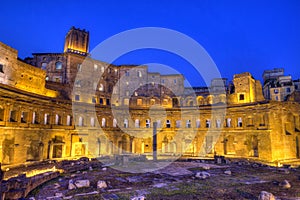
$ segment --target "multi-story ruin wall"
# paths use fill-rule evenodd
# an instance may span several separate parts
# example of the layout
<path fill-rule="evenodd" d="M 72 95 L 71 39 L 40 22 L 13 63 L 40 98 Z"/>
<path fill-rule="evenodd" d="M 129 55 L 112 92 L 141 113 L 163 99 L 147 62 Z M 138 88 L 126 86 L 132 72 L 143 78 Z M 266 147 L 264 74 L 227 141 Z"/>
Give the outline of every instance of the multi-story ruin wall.
<path fill-rule="evenodd" d="M 185 89 L 183 84 L 184 78 L 181 74 L 170 75 L 148 72 L 147 66 L 122 65 L 118 66 L 95 60 L 88 55 L 88 32 L 83 31 L 82 42 L 75 43 L 86 48 L 78 49 L 69 44 L 64 53 L 40 53 L 33 54 L 33 58 L 27 58 L 25 62 L 17 58 L 17 50 L 0 43 L 0 162 L 4 164 L 14 164 L 39 160 L 85 156 L 95 157 L 107 155 L 122 154 L 152 154 L 152 128 L 153 122 L 157 122 L 157 147 L 159 156 L 185 155 L 190 156 L 203 156 L 224 155 L 228 157 L 237 157 L 252 158 L 269 162 L 300 158 L 300 139 L 299 103 L 292 101 L 281 102 L 265 100 L 262 94 L 262 87 L 259 81 L 254 79 L 249 72 L 234 75 L 233 83 L 230 87 L 226 85 L 226 79 L 213 79 L 210 88 Z M 73 37 L 68 36 L 74 29 L 77 34 L 81 30 L 73 28 L 67 35 L 68 45 Z"/>

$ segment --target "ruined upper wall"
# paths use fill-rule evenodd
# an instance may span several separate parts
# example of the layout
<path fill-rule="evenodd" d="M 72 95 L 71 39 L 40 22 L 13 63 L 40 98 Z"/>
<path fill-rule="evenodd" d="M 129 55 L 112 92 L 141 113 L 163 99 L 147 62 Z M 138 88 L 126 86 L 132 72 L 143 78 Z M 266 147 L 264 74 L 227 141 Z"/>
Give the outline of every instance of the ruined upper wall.
<path fill-rule="evenodd" d="M 14 49 L 0 42 L 0 83 L 12 86 L 19 89 L 37 94 L 51 97 L 55 97 L 58 95 L 56 91 L 46 89 L 45 84 L 46 72 L 42 70 L 30 65 L 25 63 L 17 58 L 17 50 Z"/>
<path fill-rule="evenodd" d="M 254 79 L 250 73 L 248 72 L 243 73 L 234 75 L 233 83 L 234 85 L 234 93 L 229 95 L 229 103 L 234 103 L 232 104 L 239 103 L 250 103 L 259 101 L 263 101 L 264 99 L 262 92 L 262 87 L 260 83 L 260 81 Z"/>

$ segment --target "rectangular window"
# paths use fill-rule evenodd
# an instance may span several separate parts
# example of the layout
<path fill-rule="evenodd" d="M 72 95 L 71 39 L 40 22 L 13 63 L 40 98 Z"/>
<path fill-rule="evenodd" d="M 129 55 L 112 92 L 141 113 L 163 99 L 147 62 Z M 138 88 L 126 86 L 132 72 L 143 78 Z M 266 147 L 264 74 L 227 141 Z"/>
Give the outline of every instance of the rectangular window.
<path fill-rule="evenodd" d="M 226 123 L 226 127 L 231 127 L 231 118 L 227 118 Z"/>
<path fill-rule="evenodd" d="M 238 119 L 238 127 L 242 127 L 242 118 L 240 116 Z"/>
<path fill-rule="evenodd" d="M 61 121 L 61 116 L 57 114 L 55 116 L 55 124 L 57 125 L 61 125 L 62 124 Z"/>
<path fill-rule="evenodd" d="M 78 71 L 81 71 L 82 69 L 82 64 L 78 64 L 77 67 Z"/>
<path fill-rule="evenodd" d="M 0 73 L 4 73 L 4 68 L 3 70 L 4 67 L 1 63 L 0 66 Z"/>
<path fill-rule="evenodd" d="M 191 128 L 191 120 L 187 120 L 186 123 L 186 128 Z"/>
<path fill-rule="evenodd" d="M 211 127 L 210 120 L 208 118 L 206 121 L 206 128 L 210 128 Z"/>
<path fill-rule="evenodd" d="M 125 75 L 125 76 L 129 76 L 130 75 L 128 70 L 127 72 L 126 70 Z"/>
<path fill-rule="evenodd" d="M 70 115 L 67 115 L 67 124 L 66 122 L 67 126 L 73 125 L 72 124 L 72 119 Z"/>
<path fill-rule="evenodd" d="M 240 102 L 241 101 L 246 99 L 245 98 L 244 94 L 240 94 L 239 97 Z"/>
<path fill-rule="evenodd" d="M 286 88 L 286 92 L 289 93 L 291 92 L 291 89 L 290 88 Z"/>
<path fill-rule="evenodd" d="M 249 117 L 248 120 L 248 125 L 246 126 L 254 126 L 253 122 L 253 118 L 251 117 Z"/>
<path fill-rule="evenodd" d="M 32 124 L 35 124 L 36 116 L 36 112 L 33 112 L 32 115 Z"/>
<path fill-rule="evenodd" d="M 216 128 L 221 128 L 221 121 L 222 120 L 218 119 L 216 121 Z"/>
<path fill-rule="evenodd" d="M 142 105 L 142 99 L 137 99 L 137 105 L 140 106 Z"/>
<path fill-rule="evenodd" d="M 150 119 L 147 119 L 146 122 L 146 128 L 150 128 Z"/>
<path fill-rule="evenodd" d="M 17 111 L 13 110 L 11 111 L 10 112 L 10 120 L 8 121 L 13 122 L 17 122 Z"/>
<path fill-rule="evenodd" d="M 150 99 L 150 105 L 154 105 L 155 103 L 155 99 Z"/>
<path fill-rule="evenodd" d="M 100 98 L 99 101 L 100 105 L 103 105 L 103 98 Z"/>
<path fill-rule="evenodd" d="M 92 97 L 92 103 L 96 103 L 96 97 Z"/>
<path fill-rule="evenodd" d="M 171 121 L 170 120 L 166 120 L 166 128 L 171 128 Z"/>
<path fill-rule="evenodd" d="M 106 105 L 110 105 L 110 99 L 106 99 Z"/>
<path fill-rule="evenodd" d="M 122 105 L 129 105 L 129 99 L 125 98 L 127 99 L 124 99 L 124 104 Z"/>
<path fill-rule="evenodd" d="M 75 95 L 75 101 L 80 101 L 80 95 Z"/>
<path fill-rule="evenodd" d="M 142 75 L 141 71 L 138 71 L 137 74 L 138 77 L 142 77 Z"/>
<path fill-rule="evenodd" d="M 62 68 L 62 62 L 58 61 L 58 63 L 57 61 L 55 65 L 57 70 L 61 70 Z"/>
<path fill-rule="evenodd" d="M 60 83 L 61 82 L 61 78 L 59 77 L 55 77 L 55 82 Z"/>
<path fill-rule="evenodd" d="M 27 123 L 28 116 L 28 112 L 22 112 L 21 115 L 21 123 Z"/>
<path fill-rule="evenodd" d="M 44 124 L 46 125 L 50 124 L 50 115 L 49 114 L 45 114 L 44 117 Z"/>

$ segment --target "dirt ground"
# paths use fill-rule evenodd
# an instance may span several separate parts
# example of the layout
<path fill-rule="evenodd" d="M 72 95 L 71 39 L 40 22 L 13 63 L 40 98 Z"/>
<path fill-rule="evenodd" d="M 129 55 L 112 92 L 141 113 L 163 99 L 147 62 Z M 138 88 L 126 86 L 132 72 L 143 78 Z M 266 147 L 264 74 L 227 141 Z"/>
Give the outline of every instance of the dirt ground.
<path fill-rule="evenodd" d="M 211 162 L 196 161 L 190 162 L 173 162 L 169 165 L 161 169 L 155 171 L 142 173 L 131 173 L 122 171 L 116 166 L 92 168 L 86 171 L 78 171 L 75 173 L 64 173 L 58 178 L 50 181 L 31 192 L 28 197 L 32 199 L 132 199 L 135 197 L 143 197 L 146 199 L 205 199 L 257 199 L 261 191 L 266 191 L 271 193 L 278 199 L 285 200 L 300 199 L 300 168 L 280 168 L 272 167 L 260 164 L 241 161 L 232 162 L 229 164 L 215 164 Z M 90 180 L 90 186 L 82 188 L 68 189 L 69 181 L 75 182 L 77 180 Z M 148 161 L 140 163 L 127 163 L 126 168 L 150 166 L 154 162 Z M 210 174 L 210 178 L 202 179 L 196 177 L 197 172 L 206 172 Z M 105 181 L 108 188 L 97 189 L 97 183 L 100 180 Z M 285 179 L 291 184 L 291 188 L 284 188 L 281 184 Z"/>

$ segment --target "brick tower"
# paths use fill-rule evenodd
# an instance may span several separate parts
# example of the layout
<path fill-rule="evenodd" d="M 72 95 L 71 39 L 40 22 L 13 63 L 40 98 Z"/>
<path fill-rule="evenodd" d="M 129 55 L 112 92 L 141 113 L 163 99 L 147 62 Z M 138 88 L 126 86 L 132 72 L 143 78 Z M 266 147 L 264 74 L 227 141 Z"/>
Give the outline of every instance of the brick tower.
<path fill-rule="evenodd" d="M 89 32 L 84 29 L 82 30 L 78 28 L 72 27 L 68 32 L 65 38 L 64 52 L 69 52 L 78 54 L 82 55 L 86 55 L 88 54 L 89 40 Z"/>

